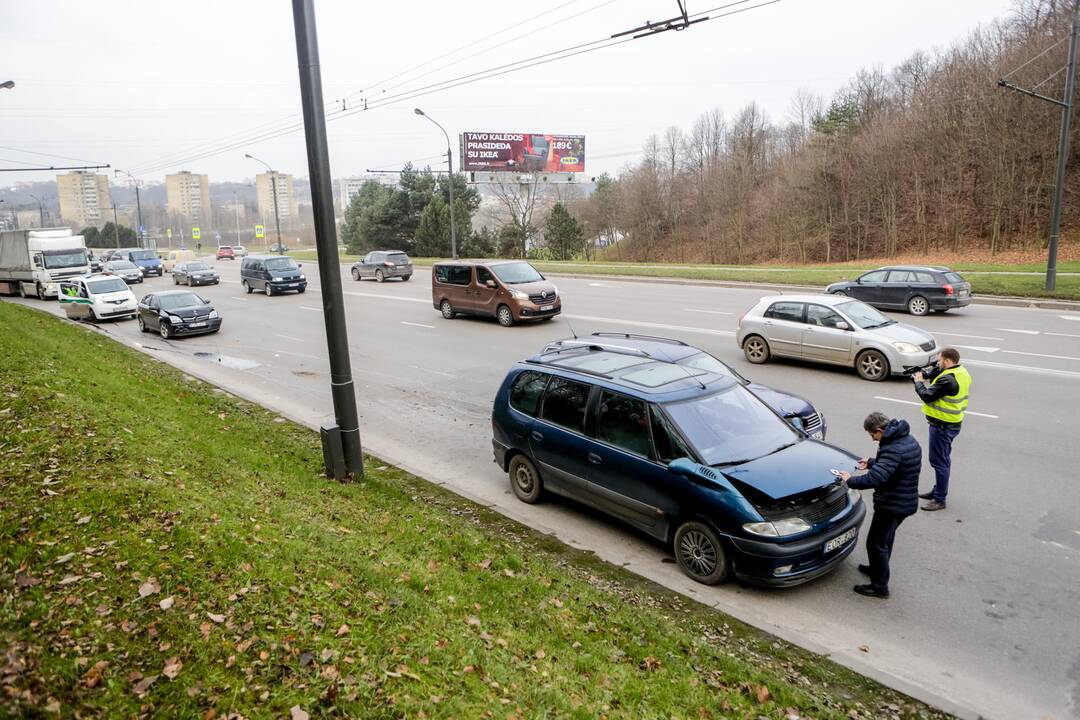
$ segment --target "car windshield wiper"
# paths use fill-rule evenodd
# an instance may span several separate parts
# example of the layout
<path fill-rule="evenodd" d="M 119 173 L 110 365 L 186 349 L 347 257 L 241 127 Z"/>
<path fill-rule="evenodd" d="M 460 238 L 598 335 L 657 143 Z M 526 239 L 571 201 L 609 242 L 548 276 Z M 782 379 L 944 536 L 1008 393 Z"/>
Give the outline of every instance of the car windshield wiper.
<path fill-rule="evenodd" d="M 792 446 L 796 444 L 796 442 L 792 442 L 790 443 L 784 444 L 776 448 L 770 452 L 765 456 L 774 454 Z"/>
<path fill-rule="evenodd" d="M 756 458 L 746 458 L 744 459 L 734 460 L 717 463 L 711 465 L 711 467 L 725 467 L 742 464 L 753 461 Z"/>

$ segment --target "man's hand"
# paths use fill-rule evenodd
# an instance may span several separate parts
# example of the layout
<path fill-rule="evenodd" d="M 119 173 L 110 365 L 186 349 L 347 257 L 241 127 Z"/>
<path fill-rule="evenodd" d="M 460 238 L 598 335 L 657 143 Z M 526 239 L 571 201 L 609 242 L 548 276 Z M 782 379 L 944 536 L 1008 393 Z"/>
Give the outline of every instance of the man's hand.
<path fill-rule="evenodd" d="M 924 380 L 924 374 L 920 371 L 921 372 L 916 372 L 912 377 L 915 382 L 923 382 Z"/>
<path fill-rule="evenodd" d="M 846 482 L 850 479 L 851 475 L 850 473 L 845 471 L 841 471 L 838 476 L 842 481 Z"/>
<path fill-rule="evenodd" d="M 868 466 L 868 458 L 863 457 L 859 459 L 856 466 L 858 470 L 866 470 Z"/>

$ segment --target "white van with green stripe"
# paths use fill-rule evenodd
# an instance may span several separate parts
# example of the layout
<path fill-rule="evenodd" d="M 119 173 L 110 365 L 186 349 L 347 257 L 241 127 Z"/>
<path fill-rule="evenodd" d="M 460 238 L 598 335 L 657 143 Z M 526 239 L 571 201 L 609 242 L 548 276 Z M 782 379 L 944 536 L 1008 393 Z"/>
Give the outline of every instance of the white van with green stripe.
<path fill-rule="evenodd" d="M 60 282 L 58 301 L 69 319 L 95 321 L 118 318 L 130 319 L 136 316 L 138 303 L 137 298 L 122 279 L 114 276 L 94 275 Z"/>

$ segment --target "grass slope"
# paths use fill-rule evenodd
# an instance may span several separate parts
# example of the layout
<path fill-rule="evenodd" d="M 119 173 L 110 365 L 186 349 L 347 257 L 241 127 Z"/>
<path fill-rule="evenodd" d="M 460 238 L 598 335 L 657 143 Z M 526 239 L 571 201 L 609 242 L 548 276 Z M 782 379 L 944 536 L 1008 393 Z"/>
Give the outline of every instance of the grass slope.
<path fill-rule="evenodd" d="M 7 302 L 0 305 L 0 546 L 3 566 L 0 575 L 0 714 L 15 717 L 90 717 L 635 718 L 863 718 L 939 716 L 921 705 L 811 654 L 800 651 L 368 457 L 369 474 L 361 483 L 335 484 L 321 478 L 318 436 L 83 328 Z"/>

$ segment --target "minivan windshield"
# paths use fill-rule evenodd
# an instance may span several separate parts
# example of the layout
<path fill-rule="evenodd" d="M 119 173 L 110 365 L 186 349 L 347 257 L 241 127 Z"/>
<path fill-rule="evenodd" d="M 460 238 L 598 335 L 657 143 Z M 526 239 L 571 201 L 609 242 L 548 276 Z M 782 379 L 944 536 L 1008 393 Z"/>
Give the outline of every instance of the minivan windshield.
<path fill-rule="evenodd" d="M 540 281 L 544 280 L 543 276 L 532 266 L 526 262 L 516 262 L 504 264 L 494 265 L 490 268 L 499 279 L 504 283 L 508 285 L 527 283 Z"/>
<path fill-rule="evenodd" d="M 124 291 L 128 289 L 127 285 L 123 280 L 116 278 L 109 278 L 87 282 L 87 287 L 90 294 L 101 294 Z"/>
<path fill-rule="evenodd" d="M 130 252 L 130 258 L 133 260 L 149 260 L 156 259 L 157 257 L 155 252 L 151 250 L 138 250 Z"/>
<path fill-rule="evenodd" d="M 44 264 L 47 269 L 55 269 L 84 266 L 88 264 L 86 251 L 82 249 L 58 251 L 47 251 L 43 253 Z"/>
<path fill-rule="evenodd" d="M 736 464 L 753 460 L 780 450 L 798 441 L 799 437 L 796 431 L 741 385 L 733 384 L 719 392 L 706 396 L 668 404 L 664 408 L 705 463 L 712 466 Z"/>
<path fill-rule="evenodd" d="M 286 257 L 287 258 L 270 258 L 265 261 L 265 267 L 269 270 L 281 271 L 284 270 L 296 270 L 298 267 L 294 260 Z"/>
<path fill-rule="evenodd" d="M 202 298 L 193 293 L 181 293 L 177 294 L 159 295 L 160 307 L 165 310 L 169 310 L 188 307 L 199 306 L 207 304 Z"/>
<path fill-rule="evenodd" d="M 895 323 L 873 307 L 858 301 L 851 301 L 837 305 L 836 308 L 845 314 L 858 327 L 862 329 L 870 329 L 887 326 Z"/>

